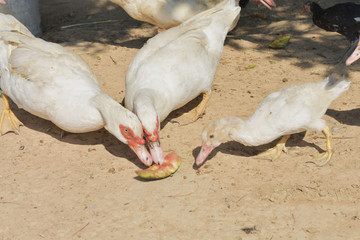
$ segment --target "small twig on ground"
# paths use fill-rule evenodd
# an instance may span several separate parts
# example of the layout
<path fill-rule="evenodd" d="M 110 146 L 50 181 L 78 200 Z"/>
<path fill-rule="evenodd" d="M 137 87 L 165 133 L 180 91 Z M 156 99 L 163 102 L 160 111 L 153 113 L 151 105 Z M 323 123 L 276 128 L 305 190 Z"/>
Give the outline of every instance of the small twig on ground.
<path fill-rule="evenodd" d="M 117 62 L 111 57 L 113 56 L 109 56 L 112 61 L 116 66 L 117 64 Z"/>
<path fill-rule="evenodd" d="M 73 24 L 69 25 L 61 26 L 61 29 L 65 29 L 75 27 L 87 25 L 92 25 L 99 24 L 108 23 L 119 22 L 123 21 L 119 19 L 117 20 L 107 20 L 99 21 L 91 22 L 83 23 Z"/>
<path fill-rule="evenodd" d="M 71 236 L 74 236 L 80 232 L 84 229 L 89 225 L 89 221 L 88 223 L 76 232 Z"/>

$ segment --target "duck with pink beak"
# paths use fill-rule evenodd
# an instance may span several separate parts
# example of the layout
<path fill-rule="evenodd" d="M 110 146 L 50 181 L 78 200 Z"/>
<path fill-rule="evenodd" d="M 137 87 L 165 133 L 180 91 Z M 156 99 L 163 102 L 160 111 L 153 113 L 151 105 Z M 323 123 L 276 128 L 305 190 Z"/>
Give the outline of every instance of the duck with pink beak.
<path fill-rule="evenodd" d="M 320 154 L 309 162 L 312 162 L 319 166 L 323 166 L 327 164 L 331 158 L 334 152 L 330 128 L 322 118 L 330 104 L 350 87 L 350 82 L 344 78 L 338 78 L 334 75 L 332 75 L 319 82 L 312 82 L 296 85 L 289 86 L 271 94 L 262 101 L 252 116 L 245 120 L 234 116 L 226 117 L 210 123 L 205 127 L 202 133 L 202 146 L 195 163 L 199 167 L 204 163 L 208 155 L 217 147 L 222 143 L 232 140 L 240 143 L 246 146 L 259 146 L 270 142 L 280 137 L 280 141 L 272 148 L 257 155 L 258 157 L 273 160 L 277 159 L 284 150 L 286 152 L 285 145 L 291 134 L 297 133 L 309 129 L 324 133 L 326 141 L 326 151 Z"/>

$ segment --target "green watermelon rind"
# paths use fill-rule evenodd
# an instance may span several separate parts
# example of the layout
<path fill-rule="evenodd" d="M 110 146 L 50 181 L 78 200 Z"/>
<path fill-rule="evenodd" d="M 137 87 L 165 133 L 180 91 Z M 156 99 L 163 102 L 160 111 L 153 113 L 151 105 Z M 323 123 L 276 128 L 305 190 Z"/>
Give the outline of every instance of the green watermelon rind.
<path fill-rule="evenodd" d="M 155 164 L 146 169 L 140 170 L 135 171 L 138 176 L 144 179 L 153 180 L 158 179 L 162 179 L 168 177 L 176 172 L 179 168 L 181 164 L 181 158 L 177 156 L 176 155 L 176 160 L 172 161 L 170 166 L 166 166 L 166 169 L 158 171 L 160 170 L 162 165 L 157 165 Z M 165 160 L 166 162 L 166 157 Z"/>

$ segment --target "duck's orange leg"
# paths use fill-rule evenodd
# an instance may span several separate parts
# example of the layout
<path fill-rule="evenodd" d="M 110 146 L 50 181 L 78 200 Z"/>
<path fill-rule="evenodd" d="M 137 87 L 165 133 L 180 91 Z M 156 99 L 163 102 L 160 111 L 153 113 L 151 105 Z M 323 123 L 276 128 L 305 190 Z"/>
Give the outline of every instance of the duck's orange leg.
<path fill-rule="evenodd" d="M 326 138 L 326 152 L 323 153 L 319 155 L 319 156 L 309 162 L 312 162 L 319 166 L 323 166 L 327 164 L 331 158 L 333 154 L 334 150 L 333 149 L 332 139 L 331 132 L 328 126 L 326 126 L 322 131 Z"/>
<path fill-rule="evenodd" d="M 287 141 L 290 137 L 290 135 L 284 135 L 281 139 L 276 145 L 276 146 L 264 152 L 257 155 L 258 157 L 270 159 L 272 160 L 276 160 L 280 155 L 282 151 L 286 151 L 285 145 Z"/>
<path fill-rule="evenodd" d="M 181 125 L 184 125 L 189 124 L 197 120 L 205 111 L 206 106 L 211 96 L 211 92 L 204 92 L 203 94 L 203 98 L 202 100 L 196 108 L 189 112 L 182 115 L 179 119 L 175 120 L 177 122 Z"/>
<path fill-rule="evenodd" d="M 14 132 L 15 134 L 19 134 L 19 127 L 24 124 L 17 118 L 11 110 L 9 105 L 8 98 L 3 92 L 2 94 L 3 103 L 2 105 L 4 106 L 0 106 L 1 117 L 0 118 L 0 135 L 2 135 L 8 132 Z"/>

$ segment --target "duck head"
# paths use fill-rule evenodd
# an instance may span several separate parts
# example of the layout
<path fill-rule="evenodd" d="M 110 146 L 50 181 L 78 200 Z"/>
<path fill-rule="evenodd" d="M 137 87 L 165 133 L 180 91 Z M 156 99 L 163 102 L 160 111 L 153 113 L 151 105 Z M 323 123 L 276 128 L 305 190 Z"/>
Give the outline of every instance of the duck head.
<path fill-rule="evenodd" d="M 135 113 L 138 117 L 141 122 L 143 130 L 145 134 L 145 139 L 149 148 L 153 161 L 157 164 L 161 165 L 164 161 L 164 153 L 161 147 L 159 134 L 160 130 L 160 120 L 159 116 L 155 107 L 155 102 L 154 97 L 158 94 L 151 90 L 147 89 L 143 91 L 138 91 L 134 98 L 133 103 L 133 109 Z M 129 105 L 126 102 L 127 98 L 125 98 L 125 105 Z M 127 100 L 130 102 L 132 100 Z"/>
<path fill-rule="evenodd" d="M 121 125 L 120 123 L 117 128 L 108 125 L 108 124 L 104 127 L 122 142 L 128 145 L 133 151 L 144 165 L 149 166 L 153 165 L 152 164 L 152 159 L 145 145 L 145 141 L 142 130 L 141 125 L 138 119 L 136 119 L 139 125 L 134 127 L 133 124 L 126 124 L 125 122 L 121 121 Z"/>
<path fill-rule="evenodd" d="M 196 159 L 195 163 L 199 168 L 203 164 L 210 153 L 217 147 L 222 143 L 232 140 L 239 141 L 237 142 L 243 143 L 245 142 L 243 136 L 238 134 L 246 127 L 245 121 L 241 119 L 233 116 L 223 118 L 213 122 L 209 123 L 204 129 L 202 133 L 202 144 L 201 149 Z"/>
<path fill-rule="evenodd" d="M 227 139 L 229 135 L 228 131 L 223 127 L 226 125 L 225 120 L 221 119 L 214 122 L 208 124 L 204 129 L 202 133 L 202 144 L 201 149 L 196 159 L 196 165 L 199 167 L 203 164 L 210 153 L 223 142 L 225 142 Z"/>
<path fill-rule="evenodd" d="M 323 9 L 316 3 L 311 1 L 307 1 L 303 6 L 303 8 L 301 12 L 303 14 L 305 13 L 311 16 L 312 18 L 314 15 L 316 16 L 320 14 Z"/>
<path fill-rule="evenodd" d="M 130 147 L 138 157 L 143 163 L 143 164 L 147 166 L 151 166 L 152 164 L 152 159 L 150 155 L 145 146 L 145 140 L 143 137 L 143 133 L 138 133 L 136 134 L 133 129 L 127 126 L 120 124 L 119 127 L 122 137 L 123 138 L 118 138 L 121 140 Z"/>
<path fill-rule="evenodd" d="M 153 127 L 147 127 L 143 125 L 143 130 L 145 134 L 145 138 L 149 148 L 153 161 L 157 164 L 161 165 L 164 161 L 164 153 L 161 147 L 159 133 L 160 129 L 160 125 L 159 118 L 157 115 L 156 120 L 156 124 L 155 128 Z"/>
<path fill-rule="evenodd" d="M 99 94 L 92 98 L 92 102 L 99 111 L 105 123 L 105 128 L 119 140 L 129 146 L 143 163 L 147 166 L 150 166 L 152 163 L 152 159 L 149 153 L 146 148 L 144 136 L 141 123 L 137 116 L 133 113 L 119 104 L 109 96 L 105 94 Z"/>

